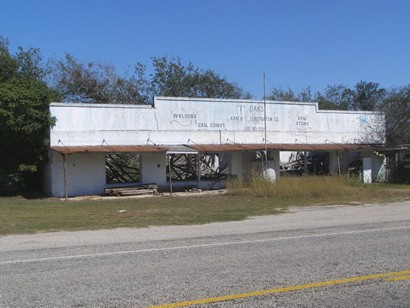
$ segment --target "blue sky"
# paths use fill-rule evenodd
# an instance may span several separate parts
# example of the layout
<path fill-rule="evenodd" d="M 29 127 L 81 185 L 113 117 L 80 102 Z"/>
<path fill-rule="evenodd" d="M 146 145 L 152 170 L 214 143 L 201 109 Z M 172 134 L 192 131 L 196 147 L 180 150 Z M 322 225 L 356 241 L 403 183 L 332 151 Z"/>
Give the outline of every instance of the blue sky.
<path fill-rule="evenodd" d="M 0 34 L 9 39 L 11 51 L 15 51 L 17 46 L 39 48 L 45 58 L 61 57 L 68 52 L 83 61 L 95 61 L 113 64 L 119 70 L 138 62 L 150 66 L 152 57 L 162 56 L 179 57 L 184 64 L 190 62 L 202 69 L 210 69 L 252 93 L 257 100 L 263 97 L 263 73 L 266 73 L 266 93 L 275 88 L 291 88 L 297 91 L 309 85 L 313 91 L 323 91 L 327 85 L 341 84 L 352 86 L 361 80 L 376 82 L 386 88 L 410 84 L 410 1 L 404 0 L 192 0 L 0 0 Z"/>

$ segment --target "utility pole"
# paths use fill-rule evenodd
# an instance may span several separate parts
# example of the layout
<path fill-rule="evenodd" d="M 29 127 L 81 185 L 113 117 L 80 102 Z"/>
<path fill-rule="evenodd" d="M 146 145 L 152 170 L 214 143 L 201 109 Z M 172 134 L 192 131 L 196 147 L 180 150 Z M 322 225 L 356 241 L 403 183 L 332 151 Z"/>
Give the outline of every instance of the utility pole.
<path fill-rule="evenodd" d="M 267 114 L 266 107 L 266 77 L 264 72 L 263 74 L 263 92 L 264 110 L 264 137 L 265 149 L 264 153 L 265 159 L 265 165 L 264 176 L 267 177 L 268 162 L 267 147 L 267 122 L 266 118 Z"/>

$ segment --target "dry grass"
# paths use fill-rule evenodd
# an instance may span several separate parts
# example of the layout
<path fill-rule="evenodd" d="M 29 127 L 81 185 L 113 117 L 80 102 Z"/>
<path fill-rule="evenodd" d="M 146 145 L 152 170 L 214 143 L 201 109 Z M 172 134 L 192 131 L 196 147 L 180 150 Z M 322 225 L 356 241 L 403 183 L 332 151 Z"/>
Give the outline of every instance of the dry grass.
<path fill-rule="evenodd" d="M 337 196 L 346 194 L 350 194 L 357 189 L 351 185 L 346 185 L 345 181 L 338 177 L 282 177 L 278 182 L 273 182 L 267 179 L 259 177 L 254 177 L 249 182 L 245 182 L 236 180 L 227 182 L 228 190 L 232 195 L 250 195 L 256 197 L 285 198 L 292 198 L 299 197 L 306 198 L 330 196 L 330 195 Z"/>
<path fill-rule="evenodd" d="M 368 202 L 376 200 L 380 202 L 387 202 L 397 197 L 396 200 L 407 199 L 409 196 L 408 186 L 386 185 L 381 185 L 375 184 L 369 185 L 365 185 L 355 178 L 344 176 L 340 177 L 336 176 L 305 176 L 301 177 L 281 177 L 279 181 L 273 182 L 267 179 L 259 177 L 253 177 L 250 181 L 246 182 L 234 180 L 228 182 L 227 186 L 229 194 L 235 196 L 247 196 L 272 198 L 278 200 L 304 200 L 305 204 L 318 203 L 324 203 L 328 204 L 343 203 L 357 201 Z M 394 192 L 389 191 L 396 187 Z"/>
<path fill-rule="evenodd" d="M 292 206 L 340 204 L 375 202 L 381 203 L 404 200 L 410 200 L 410 186 L 386 185 L 373 184 L 369 185 L 364 185 L 353 179 L 334 177 L 282 177 L 279 182 L 273 183 L 261 178 L 255 178 L 247 183 L 232 181 L 228 183 L 228 193 L 223 195 L 197 195 L 193 197 L 175 197 L 157 196 L 140 199 L 88 200 L 69 202 L 51 199 L 0 198 L 0 235 L 69 230 L 88 230 L 124 227 L 141 227 L 165 225 L 184 225 L 237 220 L 243 220 L 250 216 L 277 214 Z"/>

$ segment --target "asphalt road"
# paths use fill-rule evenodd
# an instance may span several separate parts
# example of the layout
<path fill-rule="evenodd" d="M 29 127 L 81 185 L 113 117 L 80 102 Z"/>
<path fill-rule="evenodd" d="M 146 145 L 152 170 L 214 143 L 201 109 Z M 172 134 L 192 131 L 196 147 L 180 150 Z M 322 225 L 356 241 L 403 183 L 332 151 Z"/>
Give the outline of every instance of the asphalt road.
<path fill-rule="evenodd" d="M 410 307 L 410 201 L 401 204 L 320 207 L 298 208 L 287 214 L 249 219 L 245 221 L 194 226 L 166 227 L 54 233 L 0 237 L 0 307 L 140 307 L 170 304 L 181 306 L 187 301 L 200 307 Z"/>

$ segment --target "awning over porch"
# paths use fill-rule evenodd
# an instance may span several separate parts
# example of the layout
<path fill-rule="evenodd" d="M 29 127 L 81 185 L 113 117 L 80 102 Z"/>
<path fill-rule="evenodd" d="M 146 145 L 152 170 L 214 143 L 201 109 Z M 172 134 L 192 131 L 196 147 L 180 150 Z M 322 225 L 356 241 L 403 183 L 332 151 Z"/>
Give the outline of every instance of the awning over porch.
<path fill-rule="evenodd" d="M 199 152 L 206 152 L 210 153 L 215 152 L 247 151 L 260 151 L 269 150 L 292 151 L 344 151 L 348 150 L 353 151 L 380 151 L 387 148 L 380 146 L 369 145 L 359 144 L 275 144 L 269 143 L 265 144 L 199 144 L 188 145 Z"/>
<path fill-rule="evenodd" d="M 180 145 L 176 146 L 168 146 L 167 154 L 198 154 L 198 150 L 197 150 L 190 146 L 183 145 Z"/>
<path fill-rule="evenodd" d="M 50 148 L 64 155 L 78 153 L 135 153 L 158 152 L 166 152 L 169 148 L 164 146 L 150 145 L 102 145 L 98 146 L 54 146 Z"/>
<path fill-rule="evenodd" d="M 78 153 L 134 153 L 163 152 L 169 154 L 187 154 L 210 153 L 226 152 L 249 151 L 280 150 L 278 151 L 366 151 L 378 151 L 383 152 L 396 151 L 396 148 L 388 148 L 381 145 L 349 144 L 274 144 L 270 143 L 266 144 L 200 144 L 178 145 L 110 145 L 88 146 L 54 146 L 50 148 L 64 155 Z"/>

